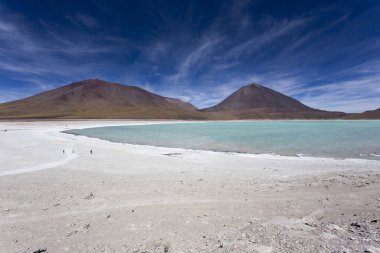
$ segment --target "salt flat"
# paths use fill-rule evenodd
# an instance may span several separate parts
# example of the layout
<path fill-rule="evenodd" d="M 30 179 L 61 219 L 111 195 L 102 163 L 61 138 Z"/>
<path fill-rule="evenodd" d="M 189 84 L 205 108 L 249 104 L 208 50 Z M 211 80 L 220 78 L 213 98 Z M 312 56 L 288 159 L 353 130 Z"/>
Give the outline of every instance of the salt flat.
<path fill-rule="evenodd" d="M 156 121 L 42 121 L 38 122 L 0 122 L 0 252 L 32 252 L 45 249 L 49 252 L 262 252 L 332 251 L 380 250 L 379 220 L 380 194 L 380 161 L 351 159 L 341 160 L 318 158 L 241 154 L 154 147 L 115 143 L 59 132 L 68 129 L 102 126 L 159 123 Z"/>

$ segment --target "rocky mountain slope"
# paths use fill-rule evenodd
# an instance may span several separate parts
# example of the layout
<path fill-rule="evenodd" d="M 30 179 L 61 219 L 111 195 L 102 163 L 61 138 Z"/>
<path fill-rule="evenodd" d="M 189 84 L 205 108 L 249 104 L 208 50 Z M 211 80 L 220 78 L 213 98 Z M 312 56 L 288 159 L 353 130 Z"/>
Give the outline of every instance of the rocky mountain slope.
<path fill-rule="evenodd" d="M 311 108 L 292 98 L 273 90 L 257 84 L 251 84 L 246 86 L 242 87 L 218 104 L 209 108 L 203 109 L 204 112 L 210 113 L 211 117 L 226 119 L 252 119 L 269 118 L 278 119 L 282 118 L 287 119 L 334 118 L 341 118 L 345 113 L 324 111 Z"/>
<path fill-rule="evenodd" d="M 347 114 L 345 118 L 348 119 L 380 119 L 380 107 L 379 109 L 366 111 L 362 113 L 355 113 Z"/>
<path fill-rule="evenodd" d="M 149 92 L 141 88 L 134 86 L 128 86 L 116 83 L 111 83 L 95 79 L 91 79 L 73 83 L 45 92 L 23 99 L 11 102 L 0 104 L 0 118 L 155 118 L 159 119 L 164 118 L 184 119 L 191 118 L 200 118 L 202 117 L 195 107 L 180 100 L 160 96 Z"/>

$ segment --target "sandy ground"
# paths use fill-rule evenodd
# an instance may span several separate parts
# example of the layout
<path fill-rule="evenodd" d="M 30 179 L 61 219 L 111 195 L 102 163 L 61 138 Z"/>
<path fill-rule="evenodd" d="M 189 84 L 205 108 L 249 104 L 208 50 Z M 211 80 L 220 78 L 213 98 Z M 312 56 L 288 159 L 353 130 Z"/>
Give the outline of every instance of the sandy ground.
<path fill-rule="evenodd" d="M 0 122 L 0 252 L 334 252 L 380 252 L 380 162 L 365 160 L 336 160 L 332 159 L 223 153 L 120 144 L 61 133 L 64 129 L 108 125 L 146 124 L 151 122 L 125 121 L 58 121 L 54 122 Z"/>

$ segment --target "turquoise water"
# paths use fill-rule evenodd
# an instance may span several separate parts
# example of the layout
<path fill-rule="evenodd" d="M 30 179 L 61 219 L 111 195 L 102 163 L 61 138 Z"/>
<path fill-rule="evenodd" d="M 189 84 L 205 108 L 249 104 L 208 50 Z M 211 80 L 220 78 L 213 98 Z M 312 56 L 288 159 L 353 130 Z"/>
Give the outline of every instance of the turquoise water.
<path fill-rule="evenodd" d="M 380 121 L 257 121 L 253 122 L 215 122 L 193 123 L 160 124 L 136 126 L 126 126 L 104 127 L 71 130 L 65 132 L 108 140 L 114 142 L 193 149 L 219 151 L 277 154 L 290 156 L 299 155 L 321 157 L 344 158 L 359 158 L 380 160 Z"/>

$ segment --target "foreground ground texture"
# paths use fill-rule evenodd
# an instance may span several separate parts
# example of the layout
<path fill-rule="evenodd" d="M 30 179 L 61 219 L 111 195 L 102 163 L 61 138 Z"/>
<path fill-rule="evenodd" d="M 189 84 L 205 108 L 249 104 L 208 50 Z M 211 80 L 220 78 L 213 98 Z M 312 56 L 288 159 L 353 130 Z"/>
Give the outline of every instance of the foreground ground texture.
<path fill-rule="evenodd" d="M 380 161 L 342 160 L 238 154 L 163 148 L 112 143 L 105 141 L 60 133 L 63 129 L 106 125 L 145 124 L 150 122 L 82 121 L 63 122 L 0 122 L 0 252 L 380 252 Z"/>

